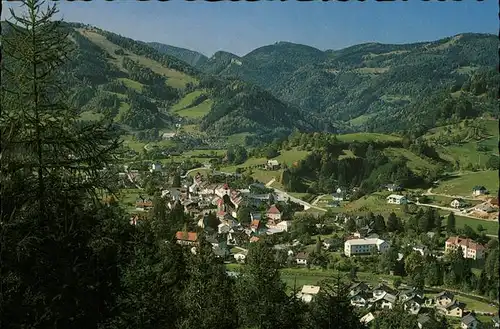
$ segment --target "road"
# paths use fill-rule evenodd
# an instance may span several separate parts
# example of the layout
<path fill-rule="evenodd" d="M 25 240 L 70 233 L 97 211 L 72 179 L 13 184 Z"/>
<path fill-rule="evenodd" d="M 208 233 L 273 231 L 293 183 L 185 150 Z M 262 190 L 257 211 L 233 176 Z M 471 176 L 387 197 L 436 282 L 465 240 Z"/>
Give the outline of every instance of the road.
<path fill-rule="evenodd" d="M 313 209 L 314 209 L 325 212 L 328 210 L 315 206 L 303 200 L 297 198 L 290 195 L 286 192 L 276 188 L 271 187 L 271 184 L 276 180 L 272 179 L 271 181 L 266 184 L 266 187 L 271 188 L 273 189 L 275 194 L 277 195 L 279 199 L 285 200 L 288 199 L 293 202 L 301 205 L 304 206 L 304 210 Z"/>
<path fill-rule="evenodd" d="M 274 178 L 272 179 L 266 184 L 264 185 L 268 188 L 272 186 L 271 185 L 277 180 Z"/>
<path fill-rule="evenodd" d="M 320 200 L 325 196 L 327 196 L 327 194 L 322 194 L 324 195 L 320 195 L 315 198 L 311 204 L 314 205 L 316 205 L 319 201 Z"/>

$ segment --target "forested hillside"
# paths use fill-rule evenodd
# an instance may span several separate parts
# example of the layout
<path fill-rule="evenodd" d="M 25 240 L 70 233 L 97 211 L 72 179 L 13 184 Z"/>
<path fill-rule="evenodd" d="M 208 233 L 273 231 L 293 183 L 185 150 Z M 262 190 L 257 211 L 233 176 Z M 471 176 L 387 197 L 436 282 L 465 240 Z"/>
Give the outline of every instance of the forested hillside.
<path fill-rule="evenodd" d="M 192 66 L 200 66 L 204 64 L 208 59 L 208 57 L 198 52 L 186 49 L 160 43 L 156 42 L 150 42 L 146 44 L 162 53 L 175 57 L 184 61 Z"/>
<path fill-rule="evenodd" d="M 158 51 L 144 43 L 120 36 L 116 34 L 77 23 L 63 25 L 75 47 L 71 55 L 74 60 L 65 65 L 61 73 L 72 105 L 79 109 L 83 118 L 90 119 L 103 117 L 117 124 L 129 132 L 135 132 L 153 128 L 162 131 L 174 131 L 178 123 L 185 125 L 196 125 L 206 136 L 226 136 L 239 133 L 272 135 L 277 131 L 281 134 L 288 133 L 295 128 L 303 130 L 314 130 L 318 121 L 307 118 L 300 109 L 276 99 L 273 95 L 257 86 L 238 80 L 211 76 L 201 72 L 182 60 Z M 177 54 L 182 50 L 177 49 L 173 52 Z"/>
<path fill-rule="evenodd" d="M 497 103 L 496 99 L 497 87 L 500 81 L 495 69 L 498 40 L 493 34 L 461 34 L 436 41 L 412 44 L 392 45 L 373 43 L 359 45 L 336 51 L 323 51 L 307 46 L 283 42 L 257 49 L 242 57 L 226 53 L 217 53 L 199 67 L 202 71 L 237 77 L 256 84 L 271 91 L 276 97 L 294 104 L 309 112 L 317 113 L 326 120 L 347 122 L 354 130 L 383 131 L 404 131 L 417 124 L 427 128 L 442 124 L 451 119 L 471 118 L 487 114 L 496 115 Z"/>

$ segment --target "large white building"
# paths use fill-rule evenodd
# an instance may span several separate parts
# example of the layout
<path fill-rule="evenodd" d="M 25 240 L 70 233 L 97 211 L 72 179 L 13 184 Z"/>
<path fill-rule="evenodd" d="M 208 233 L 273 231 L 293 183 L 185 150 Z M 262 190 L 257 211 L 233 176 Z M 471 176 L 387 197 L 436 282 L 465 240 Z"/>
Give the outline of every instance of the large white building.
<path fill-rule="evenodd" d="M 407 198 L 406 197 L 401 195 L 391 194 L 385 199 L 387 199 L 387 203 L 392 204 L 407 204 L 408 202 Z"/>
<path fill-rule="evenodd" d="M 367 239 L 353 239 L 345 241 L 344 246 L 344 254 L 348 257 L 353 255 L 368 254 L 372 252 L 372 250 L 376 250 L 381 253 L 382 253 L 388 250 L 390 246 L 388 242 L 384 240 L 376 238 L 371 238 Z"/>

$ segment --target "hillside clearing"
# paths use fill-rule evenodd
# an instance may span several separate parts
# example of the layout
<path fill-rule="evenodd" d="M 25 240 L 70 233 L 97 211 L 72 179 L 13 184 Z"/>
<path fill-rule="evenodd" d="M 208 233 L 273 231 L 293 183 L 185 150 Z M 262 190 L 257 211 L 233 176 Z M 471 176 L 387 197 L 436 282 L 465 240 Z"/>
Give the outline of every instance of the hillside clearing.
<path fill-rule="evenodd" d="M 197 90 L 187 94 L 175 104 L 171 107 L 171 111 L 176 112 L 186 108 L 191 105 L 196 98 L 200 96 L 203 92 L 203 90 Z"/>
<path fill-rule="evenodd" d="M 465 173 L 457 177 L 454 177 L 447 180 L 442 180 L 439 185 L 439 186 L 433 189 L 433 193 L 439 194 L 465 196 L 472 196 L 472 188 L 477 185 L 484 185 L 489 191 L 491 196 L 496 196 L 498 193 L 498 186 L 499 176 L 498 171 L 489 170 L 487 171 L 471 172 Z"/>
<path fill-rule="evenodd" d="M 126 87 L 129 88 L 133 89 L 137 91 L 142 92 L 144 85 L 141 83 L 134 80 L 132 80 L 128 78 L 117 78 L 117 80 L 123 82 Z"/>
<path fill-rule="evenodd" d="M 183 109 L 176 112 L 179 116 L 189 118 L 194 118 L 194 119 L 203 117 L 209 113 L 211 109 L 213 104 L 213 100 L 209 99 L 206 100 L 202 102 L 202 103 L 195 106 Z"/>
<path fill-rule="evenodd" d="M 348 142 L 352 142 L 356 141 L 361 142 L 369 142 L 371 141 L 376 142 L 399 141 L 401 141 L 401 137 L 391 135 L 375 133 L 350 133 L 352 134 L 348 134 L 338 135 L 337 138 L 339 141 Z"/>
<path fill-rule="evenodd" d="M 122 48 L 106 39 L 106 37 L 96 32 L 80 28 L 77 31 L 94 43 L 106 51 L 111 57 L 110 61 L 121 69 L 122 71 L 127 72 L 122 65 L 122 60 L 124 56 L 115 54 L 115 51 L 121 48 L 130 59 L 138 62 L 138 63 L 167 78 L 167 85 L 176 88 L 184 88 L 189 83 L 197 83 L 197 80 L 183 73 L 166 67 L 158 62 L 143 56 L 139 56 L 129 51 Z"/>
<path fill-rule="evenodd" d="M 390 148 L 392 147 L 384 149 L 383 153 L 390 158 L 394 160 L 398 158 L 402 157 L 406 159 L 408 168 L 417 173 L 421 172 L 423 168 L 424 169 L 428 169 L 432 170 L 436 168 L 436 165 L 418 156 L 412 152 L 406 149 L 400 148 Z"/>
<path fill-rule="evenodd" d="M 97 113 L 93 111 L 85 111 L 80 113 L 80 120 L 85 121 L 97 121 L 102 119 L 103 117 L 104 116 L 100 113 Z"/>

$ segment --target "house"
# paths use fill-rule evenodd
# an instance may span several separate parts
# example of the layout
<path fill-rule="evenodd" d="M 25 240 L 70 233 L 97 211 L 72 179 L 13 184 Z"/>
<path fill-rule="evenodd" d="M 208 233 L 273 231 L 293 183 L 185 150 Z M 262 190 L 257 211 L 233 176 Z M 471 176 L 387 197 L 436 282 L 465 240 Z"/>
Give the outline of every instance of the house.
<path fill-rule="evenodd" d="M 307 265 L 308 261 L 308 259 L 309 255 L 305 252 L 299 252 L 296 256 L 296 263 L 299 265 Z"/>
<path fill-rule="evenodd" d="M 221 198 L 223 198 L 224 195 L 226 195 L 230 196 L 231 191 L 227 183 L 222 185 L 221 185 L 216 188 L 215 190 L 215 194 Z"/>
<path fill-rule="evenodd" d="M 460 317 L 460 319 L 463 315 L 465 305 L 455 300 L 451 303 L 442 308 L 438 308 L 438 310 L 442 313 L 447 316 L 454 317 Z"/>
<path fill-rule="evenodd" d="M 247 253 L 243 251 L 238 253 L 237 253 L 233 256 L 237 262 L 244 263 L 246 258 Z"/>
<path fill-rule="evenodd" d="M 352 306 L 359 307 L 364 307 L 367 305 L 370 298 L 370 296 L 369 292 L 365 291 L 359 291 L 359 292 L 350 297 L 350 302 Z"/>
<path fill-rule="evenodd" d="M 372 250 L 376 250 L 381 253 L 382 253 L 388 250 L 390 246 L 388 242 L 384 240 L 376 238 L 372 238 L 370 239 L 354 239 L 348 240 L 344 242 L 344 253 L 348 258 L 354 255 L 371 254 Z"/>
<path fill-rule="evenodd" d="M 498 198 L 498 197 L 496 198 L 492 198 L 488 200 L 488 202 L 492 207 L 497 208 L 499 207 Z"/>
<path fill-rule="evenodd" d="M 455 250 L 459 246 L 461 247 L 463 252 L 464 258 L 468 258 L 476 260 L 484 258 L 485 247 L 482 245 L 473 241 L 473 240 L 466 238 L 462 238 L 455 236 L 456 237 L 451 237 L 446 240 L 445 245 L 445 253 L 451 250 Z"/>
<path fill-rule="evenodd" d="M 475 329 L 478 327 L 479 321 L 471 314 L 469 314 L 463 317 L 462 316 L 460 327 L 463 329 Z"/>
<path fill-rule="evenodd" d="M 401 191 L 403 189 L 401 185 L 397 184 L 388 184 L 386 187 L 388 191 L 393 192 Z"/>
<path fill-rule="evenodd" d="M 349 297 L 352 297 L 361 292 L 368 292 L 368 291 L 370 288 L 367 284 L 363 282 L 352 284 L 349 291 Z"/>
<path fill-rule="evenodd" d="M 267 161 L 266 168 L 269 170 L 278 170 L 280 167 L 280 165 L 278 161 L 274 159 Z"/>
<path fill-rule="evenodd" d="M 162 167 L 161 163 L 157 162 L 158 163 L 153 163 L 151 167 L 150 172 L 152 172 L 161 171 Z"/>
<path fill-rule="evenodd" d="M 384 293 L 383 297 L 377 300 L 375 303 L 380 309 L 392 309 L 395 305 L 397 300 L 397 296 L 389 293 Z"/>
<path fill-rule="evenodd" d="M 410 313 L 411 314 L 415 315 L 419 313 L 421 309 L 425 304 L 425 300 L 419 296 L 415 295 L 404 302 L 404 309 Z"/>
<path fill-rule="evenodd" d="M 428 250 L 426 246 L 422 245 L 417 245 L 412 247 L 412 250 L 417 252 L 424 256 L 428 254 Z"/>
<path fill-rule="evenodd" d="M 494 212 L 496 211 L 494 207 L 489 204 L 490 203 L 485 202 L 477 205 L 474 207 L 473 211 L 480 212 L 478 213 L 486 215 L 489 213 Z"/>
<path fill-rule="evenodd" d="M 280 221 L 276 226 L 276 228 L 282 232 L 288 232 L 290 229 L 292 225 L 292 222 L 290 221 Z"/>
<path fill-rule="evenodd" d="M 378 286 L 374 288 L 372 292 L 374 298 L 382 297 L 383 295 L 387 293 L 389 294 L 396 295 L 397 293 L 397 291 L 384 284 L 379 284 Z"/>
<path fill-rule="evenodd" d="M 416 288 L 412 287 L 413 288 L 401 289 L 399 292 L 399 300 L 404 303 L 404 302 L 413 298 L 414 297 L 418 297 L 422 299 L 424 299 L 424 292 Z M 429 300 L 432 302 L 432 299 Z"/>
<path fill-rule="evenodd" d="M 251 242 L 249 243 L 254 243 L 259 241 L 260 239 L 260 238 L 256 236 L 252 236 L 249 241 Z"/>
<path fill-rule="evenodd" d="M 221 234 L 225 234 L 229 233 L 229 232 L 231 228 L 228 224 L 224 223 L 220 223 L 218 226 L 218 233 Z"/>
<path fill-rule="evenodd" d="M 461 208 L 466 206 L 466 202 L 462 199 L 458 198 L 456 199 L 454 199 L 450 204 L 451 207 L 456 209 Z"/>
<path fill-rule="evenodd" d="M 197 245 L 198 243 L 198 234 L 195 232 L 189 232 L 178 231 L 176 234 L 177 243 L 181 245 Z"/>
<path fill-rule="evenodd" d="M 433 328 L 437 325 L 436 321 L 427 314 L 419 314 L 417 318 L 417 324 L 419 329 L 422 329 Z"/>
<path fill-rule="evenodd" d="M 332 196 L 332 200 L 335 201 L 344 201 L 344 194 L 342 193 L 333 193 Z"/>
<path fill-rule="evenodd" d="M 486 188 L 483 186 L 482 186 L 477 185 L 473 187 L 472 191 L 473 195 L 477 196 L 486 194 L 488 192 Z"/>
<path fill-rule="evenodd" d="M 408 202 L 407 198 L 405 196 L 392 194 L 386 198 L 388 204 L 395 204 L 399 205 L 403 204 L 407 204 Z"/>
<path fill-rule="evenodd" d="M 314 297 L 315 296 L 319 293 L 320 289 L 320 287 L 319 286 L 309 285 L 304 285 L 301 290 L 297 295 L 297 299 L 298 298 L 302 299 L 303 302 L 307 303 L 311 302 Z"/>
<path fill-rule="evenodd" d="M 499 316 L 497 315 L 492 318 L 493 326 L 495 328 L 500 328 L 500 323 Z"/>
<path fill-rule="evenodd" d="M 435 296 L 435 301 L 436 307 L 443 307 L 453 302 L 454 298 L 454 294 L 450 292 L 446 291 L 443 291 Z"/>
<path fill-rule="evenodd" d="M 269 209 L 267 210 L 266 214 L 267 218 L 271 220 L 276 222 L 281 220 L 282 216 L 282 214 L 280 210 L 275 206 L 277 205 L 271 205 Z"/>
<path fill-rule="evenodd" d="M 363 316 L 360 320 L 361 323 L 366 325 L 367 324 L 374 320 L 375 319 L 374 315 L 370 312 L 369 313 Z"/>

